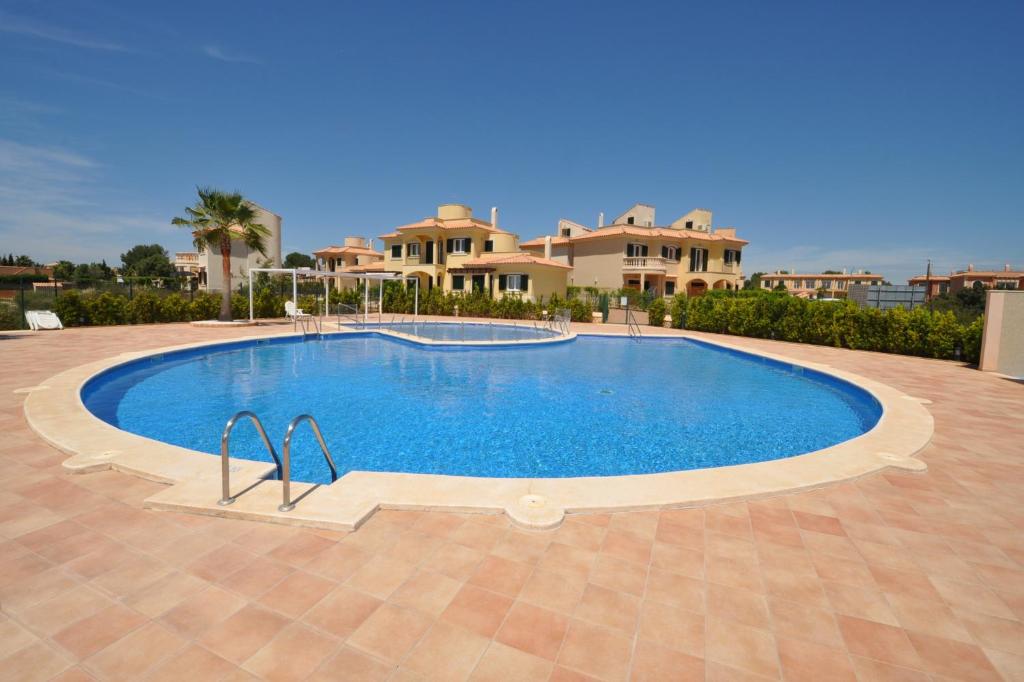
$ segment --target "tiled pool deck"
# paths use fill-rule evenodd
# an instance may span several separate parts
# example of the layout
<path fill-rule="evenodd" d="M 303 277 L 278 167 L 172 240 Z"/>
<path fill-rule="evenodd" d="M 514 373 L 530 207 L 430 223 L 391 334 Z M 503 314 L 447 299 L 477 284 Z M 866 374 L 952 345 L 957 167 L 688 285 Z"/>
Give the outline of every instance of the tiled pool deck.
<path fill-rule="evenodd" d="M 1024 386 L 951 363 L 729 337 L 732 343 L 854 372 L 932 401 L 936 435 L 919 457 L 929 464 L 926 474 L 888 472 L 806 493 L 697 509 L 569 517 L 558 530 L 544 533 L 513 530 L 503 516 L 383 511 L 351 534 L 144 510 L 140 502 L 163 486 L 113 471 L 73 476 L 61 466 L 64 456 L 39 440 L 25 424 L 19 390 L 79 364 L 127 351 L 253 335 L 254 329 L 207 329 L 168 325 L 70 330 L 1 338 L 0 401 L 0 679 L 279 680 L 676 680 L 889 680 L 1024 680 Z M 280 333 L 282 327 L 262 327 L 254 333 Z"/>

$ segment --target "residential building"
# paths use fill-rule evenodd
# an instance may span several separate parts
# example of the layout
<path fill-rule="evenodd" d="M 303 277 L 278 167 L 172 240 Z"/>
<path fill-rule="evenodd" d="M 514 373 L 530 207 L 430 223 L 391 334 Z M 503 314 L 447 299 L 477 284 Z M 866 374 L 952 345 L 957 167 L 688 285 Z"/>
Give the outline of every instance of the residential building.
<path fill-rule="evenodd" d="M 371 240 L 360 237 L 346 237 L 342 246 L 330 246 L 314 251 L 318 270 L 351 274 L 347 277 L 332 278 L 330 286 L 335 289 L 345 289 L 357 287 L 360 283 L 359 274 L 370 272 L 382 272 L 384 268 L 384 254 L 374 249 Z"/>
<path fill-rule="evenodd" d="M 780 284 L 784 285 L 789 294 L 804 298 L 846 298 L 849 287 L 856 284 L 882 284 L 884 280 L 883 275 L 863 272 L 857 272 L 850 274 L 845 271 L 834 273 L 798 274 L 779 271 L 761 275 L 761 288 L 767 290 L 773 290 Z"/>
<path fill-rule="evenodd" d="M 654 205 L 636 204 L 605 226 L 602 213 L 593 228 L 565 219 L 559 221 L 555 234 L 523 242 L 519 247 L 533 253 L 550 253 L 550 259 L 573 267 L 570 279 L 571 285 L 609 290 L 632 288 L 648 291 L 656 295 L 672 296 L 676 291 L 698 296 L 709 289 L 734 289 L 742 287 L 743 277 L 741 265 L 742 248 L 749 242 L 737 237 L 735 227 L 712 229 L 712 212 L 705 209 L 695 209 L 667 225 L 657 226 Z"/>
<path fill-rule="evenodd" d="M 926 299 L 926 287 L 909 285 L 884 285 L 850 284 L 848 288 L 848 298 L 863 307 L 869 307 L 884 310 L 900 307 L 909 310 L 925 305 Z"/>
<path fill-rule="evenodd" d="M 492 209 L 490 222 L 473 217 L 471 207 L 459 204 L 446 204 L 438 207 L 437 215 L 400 227 L 380 237 L 384 243 L 384 270 L 418 278 L 420 287 L 424 291 L 439 287 L 446 292 L 484 291 L 497 298 L 512 294 L 530 300 L 549 299 L 552 294 L 565 295 L 570 267 L 547 256 L 528 253 L 520 250 L 517 235 L 497 227 L 497 209 Z"/>
<path fill-rule="evenodd" d="M 281 236 L 282 232 L 282 217 L 250 201 L 256 212 L 256 223 L 263 225 L 270 233 L 265 239 L 266 254 L 250 248 L 240 239 L 231 240 L 231 270 L 234 286 L 239 286 L 248 276 L 249 268 L 282 266 Z M 195 275 L 198 280 L 198 287 L 213 291 L 219 291 L 223 286 L 221 255 L 219 250 L 202 249 L 198 252 L 176 252 L 175 267 L 181 272 Z"/>
<path fill-rule="evenodd" d="M 908 280 L 908 284 L 928 287 L 928 300 L 947 292 L 953 294 L 962 289 L 972 287 L 978 282 L 987 289 L 1016 289 L 1022 287 L 1021 283 L 1024 279 L 1024 270 L 1014 269 L 1008 264 L 1004 265 L 1002 270 L 976 270 L 974 265 L 970 264 L 966 270 L 952 272 L 947 275 L 918 275 Z"/>

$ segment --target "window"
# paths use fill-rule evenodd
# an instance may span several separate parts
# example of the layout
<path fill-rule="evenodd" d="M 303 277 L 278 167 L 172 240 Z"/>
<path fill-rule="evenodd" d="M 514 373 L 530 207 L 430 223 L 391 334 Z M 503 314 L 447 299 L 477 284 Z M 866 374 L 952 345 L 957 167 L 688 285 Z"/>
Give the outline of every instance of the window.
<path fill-rule="evenodd" d="M 732 249 L 726 249 L 724 252 L 724 261 L 726 265 L 733 264 L 739 264 L 741 261 L 741 254 L 740 250 Z"/>
<path fill-rule="evenodd" d="M 635 222 L 635 220 L 633 216 L 629 216 L 627 219 L 627 224 L 633 225 Z"/>
<path fill-rule="evenodd" d="M 805 280 L 804 284 L 806 289 L 815 289 L 815 280 L 811 279 Z"/>
<path fill-rule="evenodd" d="M 626 257 L 646 257 L 648 252 L 648 247 L 645 245 L 637 243 L 628 243 L 626 246 Z"/>
<path fill-rule="evenodd" d="M 484 243 L 484 251 L 487 252 L 493 252 L 493 249 L 494 245 L 493 240 L 486 240 Z"/>
<path fill-rule="evenodd" d="M 561 231 L 561 236 L 564 237 L 570 237 L 571 233 L 571 229 L 569 228 L 562 228 Z"/>
<path fill-rule="evenodd" d="M 400 259 L 402 256 L 402 244 L 391 245 L 391 259 Z"/>
<path fill-rule="evenodd" d="M 675 291 L 675 281 L 666 281 L 665 286 L 665 292 L 666 296 L 670 296 L 674 295 Z"/>
<path fill-rule="evenodd" d="M 420 253 L 420 246 L 419 242 L 411 242 L 407 244 L 407 255 L 410 257 L 419 257 Z"/>
<path fill-rule="evenodd" d="M 685 229 L 690 229 L 690 230 L 694 229 L 694 225 L 693 221 L 686 221 L 685 225 Z"/>
<path fill-rule="evenodd" d="M 455 254 L 465 254 L 470 252 L 470 239 L 465 237 L 458 238 L 447 239 L 447 252 Z"/>
<path fill-rule="evenodd" d="M 452 289 L 455 290 L 460 291 L 464 289 L 464 275 L 452 275 Z"/>
<path fill-rule="evenodd" d="M 677 261 L 679 260 L 679 248 L 675 246 L 662 246 L 662 257 L 668 260 Z"/>
<path fill-rule="evenodd" d="M 706 272 L 708 268 L 708 249 L 694 247 L 690 249 L 690 265 L 689 270 L 695 272 L 699 271 Z"/>
<path fill-rule="evenodd" d="M 821 287 L 827 289 L 831 289 L 832 287 L 832 280 L 822 280 L 821 283 Z"/>
<path fill-rule="evenodd" d="M 525 274 L 511 274 L 505 275 L 503 274 L 499 276 L 499 290 L 515 292 L 526 292 L 528 289 L 528 276 Z"/>

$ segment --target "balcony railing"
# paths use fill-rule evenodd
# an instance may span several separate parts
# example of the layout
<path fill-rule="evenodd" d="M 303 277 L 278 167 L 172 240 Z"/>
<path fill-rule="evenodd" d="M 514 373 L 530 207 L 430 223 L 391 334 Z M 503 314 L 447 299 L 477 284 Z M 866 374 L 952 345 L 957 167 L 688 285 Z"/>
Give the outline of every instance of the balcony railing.
<path fill-rule="evenodd" d="M 678 261 L 671 260 L 660 257 L 624 257 L 623 262 L 623 270 L 641 271 L 664 272 L 670 267 L 678 265 Z"/>

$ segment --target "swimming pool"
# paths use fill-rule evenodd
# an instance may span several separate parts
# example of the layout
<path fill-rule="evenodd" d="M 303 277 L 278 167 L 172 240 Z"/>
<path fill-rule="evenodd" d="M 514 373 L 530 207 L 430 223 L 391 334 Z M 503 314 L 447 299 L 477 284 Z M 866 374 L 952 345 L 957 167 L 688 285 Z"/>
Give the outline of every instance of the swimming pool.
<path fill-rule="evenodd" d="M 823 373 L 687 339 L 645 339 L 640 345 L 621 337 L 582 336 L 565 343 L 452 351 L 417 346 L 371 332 L 302 339 L 291 337 L 209 346 L 133 361 L 98 374 L 82 390 L 83 403 L 98 418 L 129 432 L 203 452 L 217 453 L 224 423 L 234 413 L 245 408 L 259 414 L 273 442 L 280 445 L 288 421 L 307 411 L 318 419 L 341 473 L 355 470 L 503 477 L 544 477 L 609 476 L 685 470 L 771 460 L 822 449 L 869 431 L 881 417 L 881 405 L 864 390 Z M 329 474 L 310 431 L 303 427 L 293 442 L 293 479 L 327 483 Z M 270 462 L 251 426 L 240 424 L 232 441 L 232 456 Z"/>
<path fill-rule="evenodd" d="M 555 339 L 560 335 L 553 330 L 529 324 L 498 323 L 494 324 L 480 323 L 420 322 L 401 322 L 399 323 L 376 323 L 343 325 L 355 329 L 382 329 L 441 342 L 494 342 Z"/>

